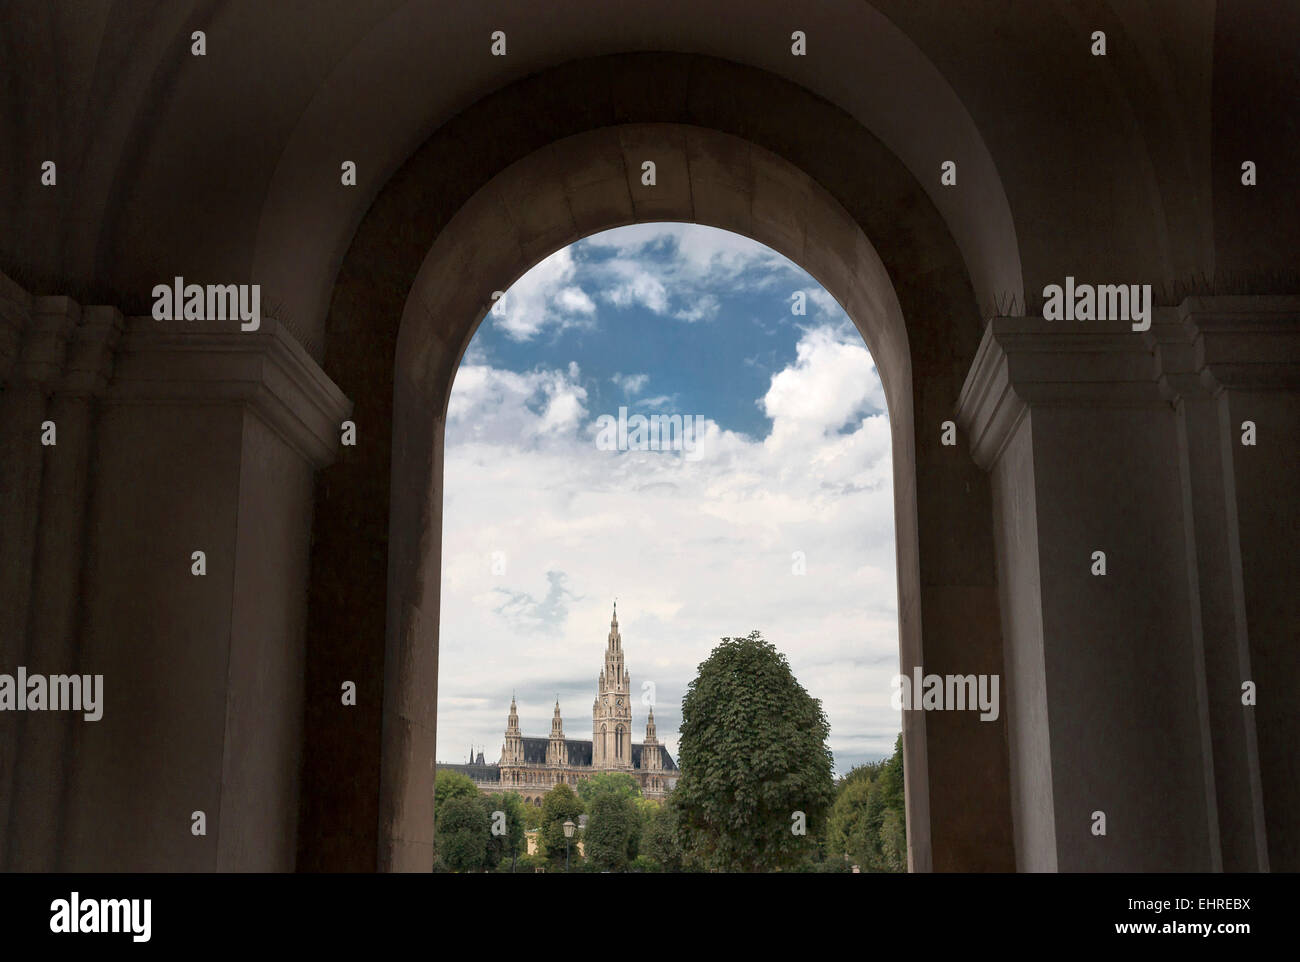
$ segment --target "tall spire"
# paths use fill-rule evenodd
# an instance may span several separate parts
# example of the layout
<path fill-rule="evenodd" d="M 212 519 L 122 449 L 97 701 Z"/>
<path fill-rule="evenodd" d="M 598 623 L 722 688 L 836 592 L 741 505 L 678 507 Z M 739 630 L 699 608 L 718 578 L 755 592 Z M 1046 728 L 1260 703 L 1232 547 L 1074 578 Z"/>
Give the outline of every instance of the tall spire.
<path fill-rule="evenodd" d="M 611 620 L 607 647 L 611 650 L 617 650 L 621 648 L 621 637 L 617 617 L 616 601 Z"/>
<path fill-rule="evenodd" d="M 567 747 L 564 734 L 558 695 L 552 721 L 552 726 L 547 749 L 547 765 L 563 767 L 568 765 Z"/>
<path fill-rule="evenodd" d="M 515 695 L 512 692 L 512 697 L 505 735 L 505 745 L 503 749 L 503 761 L 512 764 L 518 764 L 523 762 L 524 755 L 522 733 L 520 729 Z"/>
<path fill-rule="evenodd" d="M 603 667 L 599 675 L 597 698 L 593 705 L 593 767 L 599 769 L 628 768 L 631 762 L 631 711 L 630 678 L 625 666 L 615 599 Z"/>

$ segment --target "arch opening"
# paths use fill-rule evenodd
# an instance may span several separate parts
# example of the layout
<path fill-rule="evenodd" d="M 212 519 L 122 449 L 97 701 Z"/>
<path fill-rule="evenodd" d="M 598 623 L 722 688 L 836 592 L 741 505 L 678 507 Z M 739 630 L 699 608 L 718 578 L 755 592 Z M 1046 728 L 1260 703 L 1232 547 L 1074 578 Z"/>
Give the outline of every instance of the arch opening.
<path fill-rule="evenodd" d="M 436 239 L 410 289 L 399 330 L 395 372 L 388 616 L 390 657 L 413 670 L 386 681 L 385 702 L 388 710 L 388 683 L 396 682 L 394 709 L 436 689 L 437 614 L 440 602 L 442 451 L 451 384 L 469 342 L 491 307 L 502 276 L 515 280 L 550 253 L 600 230 L 638 222 L 675 220 L 731 230 L 771 248 L 801 266 L 838 300 L 862 335 L 881 373 L 894 441 L 898 578 L 918 584 L 914 473 L 897 465 L 911 465 L 912 405 L 910 354 L 901 306 L 882 261 L 857 223 L 811 178 L 772 153 L 730 135 L 682 125 L 658 124 L 608 128 L 560 140 L 508 168 L 471 199 Z M 911 861 L 915 869 L 928 869 L 927 786 L 913 777 L 907 783 Z M 386 717 L 383 783 L 390 796 L 411 797 L 411 757 L 403 754 Z M 902 664 L 920 664 L 918 624 L 900 622 Z M 924 768 L 924 738 L 905 737 L 911 769 Z M 642 184 L 642 157 L 656 161 L 656 184 Z M 465 318 L 450 341 L 441 321 Z M 594 197 L 609 205 L 578 216 Z M 907 718 L 908 728 L 923 727 L 924 718 Z"/>
<path fill-rule="evenodd" d="M 492 306 L 491 293 L 554 251 L 599 230 L 652 221 L 696 223 L 732 231 L 773 249 L 808 271 L 845 308 L 879 366 L 889 412 L 893 449 L 901 666 L 1000 672 L 1001 636 L 990 524 L 980 512 L 954 525 L 948 503 L 990 498 L 987 477 L 972 465 L 955 466 L 938 453 L 938 422 L 950 416 L 979 338 L 978 310 L 959 252 L 919 188 L 878 153 L 882 199 L 851 214 L 828 187 L 758 142 L 691 124 L 657 122 L 603 127 L 556 140 L 508 165 L 468 197 L 428 243 L 402 307 L 391 367 L 391 454 L 386 491 L 372 462 L 364 484 L 346 478 L 350 466 L 334 471 L 346 496 L 319 501 L 313 592 L 332 579 L 321 570 L 345 564 L 333 535 L 364 512 L 377 550 L 380 515 L 357 500 L 362 489 L 385 506 L 387 572 L 383 582 L 382 716 L 378 751 L 355 749 L 357 763 L 378 768 L 376 862 L 381 869 L 425 871 L 432 863 L 432 771 L 437 723 L 428 696 L 436 692 L 443 439 L 452 379 L 474 332 Z M 910 869 L 1014 867 L 1004 722 L 989 726 L 909 712 L 904 719 Z M 394 271 L 421 239 L 400 225 L 404 213 L 424 195 L 418 168 L 438 161 L 433 147 L 421 152 L 379 197 L 340 272 L 331 316 L 362 338 L 368 336 L 348 315 L 371 316 L 402 276 Z M 308 834 L 351 832 L 324 810 L 333 789 L 318 780 L 322 754 L 338 743 L 338 732 L 320 731 L 307 749 L 304 815 L 300 823 L 300 863 L 315 866 Z M 313 600 L 309 615 L 329 646 L 346 644 Z M 370 382 L 384 383 L 375 358 L 362 385 L 380 402 Z M 655 186 L 641 184 L 642 162 L 655 157 Z M 935 631 L 922 638 L 923 608 L 939 614 Z M 938 757 L 926 730 L 945 732 Z M 365 844 L 356 836 L 345 843 L 362 860 Z M 886 241 L 883 258 L 867 235 Z"/>
<path fill-rule="evenodd" d="M 757 630 L 786 657 L 797 683 L 820 701 L 830 724 L 827 780 L 894 756 L 900 718 L 886 697 L 899 666 L 889 427 L 879 377 L 859 333 L 833 298 L 793 262 L 730 231 L 658 221 L 592 235 L 544 259 L 495 300 L 458 370 L 447 420 L 439 639 L 438 780 L 468 775 L 497 808 L 521 775 L 578 786 L 603 771 L 627 772 L 650 801 L 663 800 L 676 782 L 680 700 L 721 637 Z M 684 423 L 685 429 L 623 445 L 612 426 L 647 416 Z M 460 765 L 466 742 L 492 748 L 505 725 L 502 748 Z M 800 730 L 791 764 L 820 764 Z M 824 837 L 830 814 L 818 808 L 809 845 Z M 596 681 L 594 742 L 583 716 Z M 605 640 L 611 595 L 621 635 Z M 567 750 L 554 746 L 561 704 Z M 661 765 L 646 764 L 641 726 Z M 860 862 L 877 867 L 877 857 L 854 848 Z M 439 831 L 439 849 L 459 846 Z M 900 851 L 901 830 L 885 850 Z M 892 853 L 878 867 L 899 868 Z"/>

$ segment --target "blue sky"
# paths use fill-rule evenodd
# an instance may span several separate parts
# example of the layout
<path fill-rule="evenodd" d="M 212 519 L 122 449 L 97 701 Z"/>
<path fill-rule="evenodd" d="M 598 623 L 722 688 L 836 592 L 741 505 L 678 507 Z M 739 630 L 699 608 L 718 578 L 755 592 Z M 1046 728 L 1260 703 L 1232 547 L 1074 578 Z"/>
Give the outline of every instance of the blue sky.
<path fill-rule="evenodd" d="M 569 738 L 590 738 L 591 708 L 615 595 L 633 692 L 654 702 L 658 734 L 676 756 L 681 697 L 717 639 L 758 630 L 786 654 L 801 684 L 824 703 L 838 772 L 890 752 L 900 719 L 889 703 L 898 662 L 889 432 L 880 381 L 861 338 L 836 302 L 805 272 L 765 247 L 729 232 L 683 224 L 641 224 L 595 235 L 549 256 L 507 289 L 474 337 L 453 386 L 447 424 L 438 734 L 438 759 L 461 762 L 472 743 L 497 760 L 511 693 L 517 693 L 524 734 L 546 736 L 557 695 Z M 628 413 L 694 416 L 705 428 L 691 457 L 680 451 L 602 450 L 596 443 L 598 419 Z M 635 739 L 644 736 L 645 707 L 636 702 Z"/>

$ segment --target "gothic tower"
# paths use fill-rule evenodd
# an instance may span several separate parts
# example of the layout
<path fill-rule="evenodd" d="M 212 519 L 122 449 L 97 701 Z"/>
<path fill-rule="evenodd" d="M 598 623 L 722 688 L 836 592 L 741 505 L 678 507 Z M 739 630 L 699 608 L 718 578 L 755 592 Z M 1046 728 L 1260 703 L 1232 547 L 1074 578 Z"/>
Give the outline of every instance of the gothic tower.
<path fill-rule="evenodd" d="M 523 738 L 519 725 L 516 701 L 513 693 L 509 712 L 501 765 L 515 765 L 522 764 L 524 759 Z"/>
<path fill-rule="evenodd" d="M 658 743 L 653 711 L 650 707 L 647 721 L 646 732 L 641 758 L 641 769 L 649 771 L 657 771 L 662 769 L 660 747 Z"/>
<path fill-rule="evenodd" d="M 631 720 L 630 677 L 625 668 L 615 605 L 608 637 L 605 664 L 598 681 L 598 695 L 593 706 L 593 767 L 597 769 L 631 768 Z"/>
<path fill-rule="evenodd" d="M 547 748 L 546 765 L 554 767 L 567 767 L 568 762 L 566 746 L 562 723 L 560 706 L 557 698 L 552 721 L 552 726 Z"/>

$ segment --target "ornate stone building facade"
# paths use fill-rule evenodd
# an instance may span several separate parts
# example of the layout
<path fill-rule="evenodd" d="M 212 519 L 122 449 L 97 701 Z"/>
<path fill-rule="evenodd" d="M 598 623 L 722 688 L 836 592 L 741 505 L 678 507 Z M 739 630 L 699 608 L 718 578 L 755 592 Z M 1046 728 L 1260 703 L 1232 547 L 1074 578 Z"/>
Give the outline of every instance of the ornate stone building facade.
<path fill-rule="evenodd" d="M 453 770 L 470 776 L 483 792 L 513 791 L 522 795 L 527 803 L 540 806 L 543 795 L 560 782 L 574 784 L 599 772 L 622 771 L 634 777 L 646 798 L 662 799 L 675 787 L 679 772 L 672 757 L 658 741 L 652 707 L 648 712 L 644 742 L 632 742 L 631 679 L 626 667 L 615 607 L 607 640 L 604 666 L 598 677 L 597 695 L 593 705 L 592 740 L 567 740 L 558 699 L 555 705 L 549 737 L 526 737 L 520 728 L 516 700 L 512 697 L 500 761 L 487 765 L 481 752 L 466 765 L 437 764 L 438 771 Z"/>

